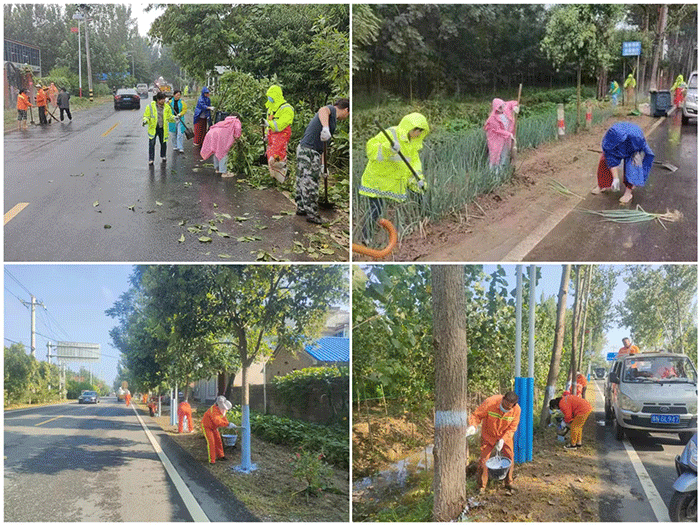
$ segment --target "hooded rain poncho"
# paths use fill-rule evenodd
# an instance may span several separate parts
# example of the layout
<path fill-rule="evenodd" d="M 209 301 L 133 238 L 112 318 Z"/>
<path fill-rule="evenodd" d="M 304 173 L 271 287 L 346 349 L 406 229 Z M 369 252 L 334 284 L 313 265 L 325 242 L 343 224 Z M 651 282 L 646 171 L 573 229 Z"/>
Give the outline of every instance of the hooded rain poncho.
<path fill-rule="evenodd" d="M 489 161 L 491 166 L 498 166 L 501 162 L 501 156 L 504 148 L 510 148 L 514 129 L 514 109 L 517 105 L 517 101 L 512 101 L 506 102 L 496 97 L 492 102 L 492 110 L 484 126 L 489 153 Z M 498 113 L 497 110 L 503 106 L 503 113 Z"/>
<path fill-rule="evenodd" d="M 234 116 L 230 116 L 225 119 L 211 126 L 208 131 L 203 142 L 200 152 L 202 159 L 208 159 L 213 153 L 219 161 L 226 155 L 234 143 L 241 135 L 241 123 L 239 119 Z"/>
<path fill-rule="evenodd" d="M 359 193 L 368 197 L 385 198 L 400 202 L 404 202 L 408 198 L 407 190 L 418 191 L 418 186 L 413 175 L 399 155 L 392 150 L 392 145 L 386 138 L 382 131 L 368 141 L 366 147 L 368 162 L 362 177 Z M 398 126 L 391 127 L 386 130 L 399 144 L 400 150 L 418 175 L 419 179 L 423 180 L 422 165 L 419 153 L 423 146 L 423 140 L 429 132 L 429 126 L 426 118 L 421 113 L 412 113 L 403 117 Z M 408 133 L 415 128 L 420 128 L 423 132 L 417 137 L 409 140 Z"/>
<path fill-rule="evenodd" d="M 654 158 L 654 154 L 647 143 L 642 130 L 639 126 L 630 122 L 618 122 L 610 127 L 604 136 L 602 142 L 603 155 L 608 166 L 612 168 L 618 166 L 624 161 L 624 173 L 626 181 L 635 186 L 644 186 L 652 166 Z"/>
<path fill-rule="evenodd" d="M 265 105 L 267 109 L 268 141 L 268 145 L 266 153 L 268 159 L 273 159 L 277 161 L 285 161 L 287 153 L 287 145 L 291 137 L 291 126 L 293 122 L 295 113 L 293 107 L 284 99 L 281 87 L 277 85 L 273 85 L 268 89 L 267 94 L 268 99 Z"/>
<path fill-rule="evenodd" d="M 200 117 L 209 119 L 210 115 L 210 110 L 207 108 L 211 106 L 210 98 L 204 96 L 205 91 L 208 92 L 208 88 L 203 88 L 194 111 L 193 117 L 193 121 L 195 124 Z"/>

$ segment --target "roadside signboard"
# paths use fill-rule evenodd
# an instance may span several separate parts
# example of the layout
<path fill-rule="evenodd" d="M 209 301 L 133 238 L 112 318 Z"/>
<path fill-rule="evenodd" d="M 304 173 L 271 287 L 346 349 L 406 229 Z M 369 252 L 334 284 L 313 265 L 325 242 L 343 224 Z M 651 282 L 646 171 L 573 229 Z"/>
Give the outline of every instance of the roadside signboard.
<path fill-rule="evenodd" d="M 66 362 L 72 362 L 89 360 L 96 361 L 100 359 L 100 344 L 71 342 L 59 341 L 55 347 L 55 356 L 58 360 Z"/>
<path fill-rule="evenodd" d="M 637 56 L 641 55 L 641 51 L 642 47 L 641 45 L 641 41 L 628 41 L 622 43 L 622 56 Z"/>
<path fill-rule="evenodd" d="M 616 359 L 617 353 L 618 352 L 609 352 L 608 354 L 607 352 L 606 360 L 609 361 L 613 361 Z"/>

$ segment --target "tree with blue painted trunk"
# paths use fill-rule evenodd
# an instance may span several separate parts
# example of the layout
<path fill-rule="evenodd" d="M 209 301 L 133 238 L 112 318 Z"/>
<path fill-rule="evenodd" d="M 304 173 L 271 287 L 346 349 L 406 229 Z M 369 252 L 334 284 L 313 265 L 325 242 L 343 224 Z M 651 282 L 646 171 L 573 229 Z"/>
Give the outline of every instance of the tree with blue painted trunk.
<path fill-rule="evenodd" d="M 433 338 L 435 354 L 435 437 L 434 456 L 435 468 L 433 484 L 434 494 L 433 519 L 437 521 L 453 521 L 464 507 L 466 496 L 466 483 L 465 472 L 467 461 L 465 442 L 466 423 L 467 357 L 464 267 L 456 265 L 435 265 L 431 267 L 433 294 Z"/>

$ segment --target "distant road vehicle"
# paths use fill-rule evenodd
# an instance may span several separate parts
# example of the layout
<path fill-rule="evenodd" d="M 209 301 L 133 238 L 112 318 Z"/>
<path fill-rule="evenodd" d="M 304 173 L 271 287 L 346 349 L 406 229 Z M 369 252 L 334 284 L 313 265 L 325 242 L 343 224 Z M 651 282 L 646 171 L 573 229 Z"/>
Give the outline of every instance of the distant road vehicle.
<path fill-rule="evenodd" d="M 594 375 L 596 379 L 605 379 L 606 375 L 606 369 L 603 367 L 595 367 L 593 370 Z"/>
<path fill-rule="evenodd" d="M 114 96 L 114 110 L 125 109 L 140 109 L 140 96 L 134 88 L 123 88 L 117 90 Z"/>
<path fill-rule="evenodd" d="M 141 99 L 147 98 L 148 96 L 148 85 L 145 83 L 140 83 L 136 85 L 136 90 L 138 93 Z"/>
<path fill-rule="evenodd" d="M 698 95 L 697 91 L 698 77 L 697 71 L 693 71 L 690 75 L 688 79 L 686 94 L 683 102 L 682 111 L 682 123 L 687 124 L 691 118 L 697 119 L 698 113 L 697 105 Z"/>
<path fill-rule="evenodd" d="M 83 393 L 79 396 L 78 401 L 79 404 L 90 403 L 97 404 L 99 401 L 99 395 L 94 391 L 83 391 Z"/>

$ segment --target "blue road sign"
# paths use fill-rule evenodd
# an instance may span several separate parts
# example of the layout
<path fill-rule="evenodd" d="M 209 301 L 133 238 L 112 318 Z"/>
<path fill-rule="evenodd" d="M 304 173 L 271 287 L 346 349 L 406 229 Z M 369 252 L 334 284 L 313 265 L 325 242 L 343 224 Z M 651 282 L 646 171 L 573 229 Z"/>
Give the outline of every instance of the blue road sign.
<path fill-rule="evenodd" d="M 608 354 L 607 352 L 606 360 L 609 361 L 613 361 L 616 359 L 617 353 L 618 352 L 609 352 Z"/>
<path fill-rule="evenodd" d="M 622 43 L 622 56 L 637 56 L 641 55 L 641 41 L 628 41 Z"/>

